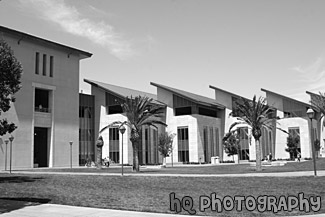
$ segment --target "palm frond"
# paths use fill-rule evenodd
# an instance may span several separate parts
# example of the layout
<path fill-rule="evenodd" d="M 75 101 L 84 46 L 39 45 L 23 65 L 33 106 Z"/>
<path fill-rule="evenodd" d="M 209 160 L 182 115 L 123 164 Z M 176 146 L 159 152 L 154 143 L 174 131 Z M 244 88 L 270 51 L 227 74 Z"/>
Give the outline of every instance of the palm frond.
<path fill-rule="evenodd" d="M 100 130 L 99 129 L 99 134 L 100 134 L 108 128 L 115 127 L 117 127 L 123 124 L 125 124 L 125 122 L 118 121 L 114 121 L 116 122 L 113 122 L 107 125 Z"/>

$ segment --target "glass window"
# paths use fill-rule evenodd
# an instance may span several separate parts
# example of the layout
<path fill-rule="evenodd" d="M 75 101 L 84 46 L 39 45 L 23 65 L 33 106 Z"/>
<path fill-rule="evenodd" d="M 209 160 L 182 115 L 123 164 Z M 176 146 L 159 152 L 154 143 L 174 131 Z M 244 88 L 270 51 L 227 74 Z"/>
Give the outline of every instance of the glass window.
<path fill-rule="evenodd" d="M 36 52 L 35 61 L 35 74 L 39 74 L 39 54 L 40 53 Z"/>

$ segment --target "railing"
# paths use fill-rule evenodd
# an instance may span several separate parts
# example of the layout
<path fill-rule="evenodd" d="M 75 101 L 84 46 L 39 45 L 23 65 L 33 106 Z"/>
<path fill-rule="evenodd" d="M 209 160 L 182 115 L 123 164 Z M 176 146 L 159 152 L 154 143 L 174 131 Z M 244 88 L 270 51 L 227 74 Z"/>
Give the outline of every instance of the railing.
<path fill-rule="evenodd" d="M 37 112 L 50 113 L 51 112 L 50 108 L 37 107 L 36 106 L 34 111 Z"/>

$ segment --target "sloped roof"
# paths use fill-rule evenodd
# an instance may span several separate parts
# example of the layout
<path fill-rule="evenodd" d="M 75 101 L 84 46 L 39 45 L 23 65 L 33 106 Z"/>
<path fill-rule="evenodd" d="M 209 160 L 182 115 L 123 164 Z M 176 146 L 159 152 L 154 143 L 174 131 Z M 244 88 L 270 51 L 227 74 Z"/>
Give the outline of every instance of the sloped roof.
<path fill-rule="evenodd" d="M 196 103 L 211 106 L 215 106 L 219 108 L 225 108 L 225 106 L 218 103 L 217 102 L 215 99 L 213 99 L 199 95 L 195 94 L 185 91 L 159 84 L 152 82 L 150 82 L 151 85 L 164 89 L 187 99 L 195 102 Z"/>
<path fill-rule="evenodd" d="M 290 100 L 300 104 L 304 106 L 311 107 L 315 107 L 313 106 L 312 105 L 298 100 L 282 95 L 278 93 L 276 93 L 272 91 L 271 91 L 261 88 L 261 90 L 267 93 L 270 93 L 278 96 L 284 99 Z"/>
<path fill-rule="evenodd" d="M 22 32 L 15 30 L 2 26 L 0 26 L 0 32 L 2 32 L 12 34 L 17 36 L 21 38 L 20 39 L 19 41 L 26 39 L 33 41 L 50 46 L 60 48 L 66 50 L 70 53 L 77 53 L 83 58 L 91 57 L 92 55 L 91 53 L 84 51 L 71 47 L 55 42 L 45 39 L 35 36 Z"/>
<path fill-rule="evenodd" d="M 209 85 L 209 89 L 210 88 L 220 91 L 224 92 L 230 95 L 231 96 L 238 98 L 243 98 L 249 101 L 253 101 L 252 100 L 241 96 L 236 94 L 222 89 L 211 85 Z"/>
<path fill-rule="evenodd" d="M 105 90 L 106 91 L 114 94 L 122 98 L 129 97 L 133 96 L 134 97 L 141 95 L 142 96 L 146 96 L 153 99 L 155 103 L 163 105 L 165 105 L 157 100 L 157 95 L 141 91 L 123 87 L 105 83 L 97 81 L 90 80 L 88 79 L 84 79 L 84 81 L 92 85 L 100 88 Z"/>

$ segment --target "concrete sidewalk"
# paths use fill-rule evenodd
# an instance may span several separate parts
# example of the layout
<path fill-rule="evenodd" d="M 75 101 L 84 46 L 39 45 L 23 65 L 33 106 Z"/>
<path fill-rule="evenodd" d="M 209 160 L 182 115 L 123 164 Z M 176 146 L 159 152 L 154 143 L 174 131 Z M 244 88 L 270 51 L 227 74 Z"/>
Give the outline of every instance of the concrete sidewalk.
<path fill-rule="evenodd" d="M 1 214 L 0 213 L 1 217 L 109 217 L 122 217 L 126 216 L 139 217 L 172 217 L 187 216 L 185 215 L 168 214 L 154 213 L 145 212 L 127 211 L 110 209 L 106 209 L 83 207 L 69 206 L 65 205 L 47 204 L 41 204 L 39 205 L 32 205 L 23 207 L 19 209 L 12 210 L 8 212 Z"/>
<path fill-rule="evenodd" d="M 299 171 L 295 172 L 288 172 L 266 173 L 254 173 L 232 174 L 173 174 L 151 173 L 124 173 L 124 176 L 141 176 L 164 177 L 293 177 L 310 176 L 314 176 L 314 172 L 312 171 Z M 42 174 L 65 175 L 87 175 L 108 176 L 121 176 L 121 174 L 119 173 L 101 173 L 79 172 L 51 172 L 44 170 L 40 171 L 12 171 L 12 174 Z M 320 170 L 318 171 L 317 172 L 317 176 L 325 176 L 325 170 Z M 2 171 L 2 173 L 10 173 L 7 171 Z"/>
<path fill-rule="evenodd" d="M 106 209 L 83 207 L 79 207 L 63 205 L 49 204 L 43 204 L 39 205 L 34 205 L 26 206 L 22 208 L 8 211 L 9 212 L 0 212 L 1 217 L 109 217 L 123 217 L 127 216 L 138 217 L 184 217 L 189 215 L 168 214 L 156 213 L 145 212 L 127 211 L 110 209 Z M 319 214 L 315 215 L 300 215 L 299 217 L 305 216 L 308 217 L 320 217 L 325 216 L 325 214 Z"/>

